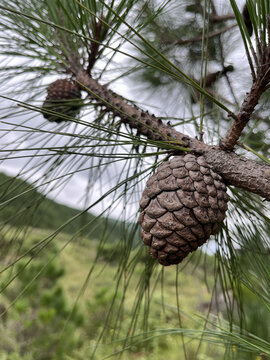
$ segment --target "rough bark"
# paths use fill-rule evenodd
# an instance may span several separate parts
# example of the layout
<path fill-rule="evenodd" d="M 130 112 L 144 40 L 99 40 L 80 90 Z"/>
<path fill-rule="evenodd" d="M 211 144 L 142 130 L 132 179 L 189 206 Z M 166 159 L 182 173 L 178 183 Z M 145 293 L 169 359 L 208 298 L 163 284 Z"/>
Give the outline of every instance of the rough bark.
<path fill-rule="evenodd" d="M 152 113 L 152 115 L 136 106 L 128 104 L 122 97 L 98 83 L 96 80 L 91 77 L 85 72 L 80 72 L 77 77 L 78 84 L 81 84 L 84 90 L 88 91 L 90 97 L 99 101 L 103 102 L 107 109 L 112 112 L 115 116 L 119 116 L 123 122 L 127 123 L 130 127 L 138 130 L 140 134 L 146 136 L 149 140 L 158 141 L 164 141 L 173 145 L 187 148 L 194 151 L 199 154 L 204 153 L 209 146 L 199 141 L 179 132 L 169 125 L 163 123 L 161 119 L 156 118 Z"/>
<path fill-rule="evenodd" d="M 212 165 L 215 171 L 221 175 L 227 184 L 235 186 L 249 191 L 259 195 L 270 201 L 270 167 L 266 164 L 257 162 L 238 155 L 233 152 L 228 152 L 215 148 L 213 148 L 203 154 L 208 164 Z"/>
<path fill-rule="evenodd" d="M 191 152 L 198 155 L 204 155 L 207 162 L 216 172 L 222 176 L 226 183 L 246 190 L 259 195 L 270 201 L 270 166 L 247 159 L 232 152 L 222 150 L 218 147 L 208 145 L 179 132 L 168 124 L 164 124 L 161 120 L 136 106 L 130 104 L 123 98 L 107 88 L 91 77 L 85 71 L 80 71 L 77 76 L 77 81 L 84 90 L 88 92 L 91 98 L 103 103 L 105 107 L 115 115 L 119 117 L 132 128 L 136 128 L 140 134 L 146 136 L 149 140 L 158 141 L 162 141 L 174 145 L 175 152 L 177 153 L 177 146 L 179 146 L 179 154 L 182 147 L 187 148 Z"/>

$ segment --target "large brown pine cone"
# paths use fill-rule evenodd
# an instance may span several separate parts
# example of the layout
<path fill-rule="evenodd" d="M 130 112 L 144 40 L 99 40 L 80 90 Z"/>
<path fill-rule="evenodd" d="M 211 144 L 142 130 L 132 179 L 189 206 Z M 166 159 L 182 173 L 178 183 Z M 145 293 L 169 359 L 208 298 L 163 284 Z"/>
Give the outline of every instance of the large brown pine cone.
<path fill-rule="evenodd" d="M 50 121 L 60 122 L 63 121 L 67 121 L 66 117 L 61 117 L 60 113 L 61 114 L 69 116 L 74 117 L 79 113 L 80 109 L 80 102 L 81 94 L 79 86 L 73 83 L 67 79 L 61 79 L 57 80 L 50 85 L 47 90 L 47 96 L 43 104 L 42 109 L 42 113 L 44 117 Z M 55 114 L 49 113 L 51 111 L 59 114 Z"/>
<path fill-rule="evenodd" d="M 140 202 L 141 213 L 139 218 L 139 222 L 142 228 L 141 235 L 145 245 L 149 246 L 149 252 L 153 258 L 157 258 L 160 264 L 165 265 L 178 264 L 190 253 L 206 242 L 210 235 L 218 232 L 219 227 L 224 219 L 227 208 L 228 197 L 226 193 L 226 187 L 220 176 L 211 169 L 202 156 L 199 157 L 189 154 L 184 156 L 177 156 L 169 161 L 164 162 L 148 180 Z"/>

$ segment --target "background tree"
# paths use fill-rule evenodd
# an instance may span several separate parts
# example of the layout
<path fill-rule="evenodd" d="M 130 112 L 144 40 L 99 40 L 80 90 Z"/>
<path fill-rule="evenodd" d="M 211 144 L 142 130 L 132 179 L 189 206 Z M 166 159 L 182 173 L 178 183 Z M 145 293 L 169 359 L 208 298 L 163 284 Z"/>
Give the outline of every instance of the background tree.
<path fill-rule="evenodd" d="M 2 0 L 0 7 L 1 25 L 2 83 L 1 87 L 2 161 L 10 165 L 14 161 L 18 176 L 30 181 L 41 191 L 52 196 L 64 189 L 69 181 L 79 182 L 78 174 L 87 175 L 82 212 L 71 219 L 31 248 L 31 257 L 19 271 L 23 270 L 69 223 L 81 217 L 81 228 L 68 242 L 94 230 L 96 219 L 88 221 L 85 215 L 88 210 L 99 210 L 100 215 L 107 216 L 118 214 L 123 223 L 122 233 L 114 247 L 119 259 L 119 269 L 116 280 L 116 293 L 122 291 L 122 298 L 113 297 L 99 340 L 107 335 L 108 324 L 113 324 L 113 338 L 121 327 L 125 296 L 130 289 L 131 279 L 145 250 L 138 238 L 137 218 L 140 198 L 147 179 L 159 165 L 173 156 L 191 152 L 196 157 L 203 155 L 207 166 L 222 177 L 228 187 L 229 203 L 226 220 L 215 239 L 215 262 L 213 269 L 216 280 L 212 287 L 213 299 L 222 293 L 226 309 L 226 321 L 206 317 L 202 333 L 185 330 L 180 323 L 176 333 L 229 344 L 229 349 L 245 349 L 252 358 L 256 355 L 270 356 L 269 324 L 263 333 L 254 333 L 247 298 L 254 296 L 259 303 L 263 318 L 269 315 L 270 296 L 269 277 L 269 231 L 268 202 L 270 198 L 268 119 L 269 56 L 269 0 L 248 1 L 242 17 L 243 2 L 189 1 L 114 1 L 77 0 L 15 1 Z M 128 332 L 123 347 L 127 348 L 135 341 L 141 341 L 137 336 L 139 314 L 143 313 L 143 342 L 148 338 L 147 315 L 151 306 L 151 288 L 167 274 L 151 257 L 145 257 L 145 270 L 138 285 Z M 14 238 L 27 234 L 25 225 L 36 221 L 35 210 L 43 199 L 32 197 L 12 217 L 13 224 L 17 222 Z M 6 272 L 25 257 L 20 248 L 1 272 Z M 3 200 L 1 206 L 5 206 L 34 189 L 30 188 Z M 109 238 L 105 232 L 101 236 L 97 260 Z M 17 275 L 16 271 L 3 286 L 3 292 Z M 176 267 L 176 280 L 183 267 L 189 259 Z M 167 331 L 155 332 L 155 336 L 166 336 Z M 85 281 L 85 287 L 94 269 L 94 265 Z M 3 222 L 2 231 L 7 231 L 7 225 Z M 180 290 L 176 281 L 176 297 Z M 204 254 L 197 262 L 203 264 Z M 236 356 L 249 356 L 240 352 Z"/>

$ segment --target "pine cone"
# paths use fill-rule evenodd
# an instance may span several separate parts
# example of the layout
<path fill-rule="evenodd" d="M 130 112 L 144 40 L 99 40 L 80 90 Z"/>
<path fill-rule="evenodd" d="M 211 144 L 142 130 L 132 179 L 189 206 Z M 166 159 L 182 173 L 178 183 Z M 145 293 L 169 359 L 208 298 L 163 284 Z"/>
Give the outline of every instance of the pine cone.
<path fill-rule="evenodd" d="M 51 114 L 46 111 L 51 111 L 74 117 L 79 113 L 80 109 L 80 105 L 78 100 L 81 98 L 80 87 L 66 79 L 61 79 L 57 80 L 50 85 L 47 90 L 47 96 L 43 104 L 42 109 L 42 113 L 44 117 L 50 121 L 54 121 L 58 123 L 62 121 L 66 121 L 67 119 L 59 115 L 61 114 Z"/>
<path fill-rule="evenodd" d="M 217 233 L 221 224 L 225 217 L 227 206 L 228 197 L 226 193 L 226 187 L 220 176 L 211 169 L 202 156 L 199 157 L 189 154 L 184 156 L 177 156 L 169 161 L 164 162 L 148 180 L 140 202 L 141 213 L 138 221 L 142 228 L 141 235 L 145 245 L 149 246 L 149 252 L 152 257 L 158 259 L 159 263 L 166 266 L 179 263 L 191 252 L 195 250 L 205 242 L 213 234 Z"/>

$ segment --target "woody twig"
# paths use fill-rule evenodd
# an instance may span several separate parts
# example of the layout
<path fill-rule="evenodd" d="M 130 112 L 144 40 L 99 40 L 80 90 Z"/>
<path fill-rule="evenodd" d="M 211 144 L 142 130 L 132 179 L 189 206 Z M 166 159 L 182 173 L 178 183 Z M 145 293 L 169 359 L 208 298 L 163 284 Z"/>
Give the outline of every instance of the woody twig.
<path fill-rule="evenodd" d="M 99 49 L 102 41 L 105 39 L 108 28 L 105 24 L 106 24 L 105 19 L 106 18 L 102 15 L 100 20 L 97 21 L 94 17 L 93 22 L 93 30 L 92 28 L 93 36 L 93 41 L 91 41 L 91 44 L 88 53 L 88 63 L 87 72 L 91 75 L 91 71 L 95 64 L 98 57 Z"/>
<path fill-rule="evenodd" d="M 253 81 L 251 89 L 246 95 L 239 112 L 236 117 L 231 127 L 225 137 L 220 143 L 220 147 L 224 150 L 228 151 L 232 151 L 234 147 L 239 139 L 244 129 L 248 123 L 262 94 L 268 89 L 270 80 L 270 43 L 266 46 L 261 42 L 259 47 L 260 51 L 259 58 L 259 65 L 257 68 L 257 73 L 253 77 Z M 269 34 L 269 27 L 268 32 Z"/>

